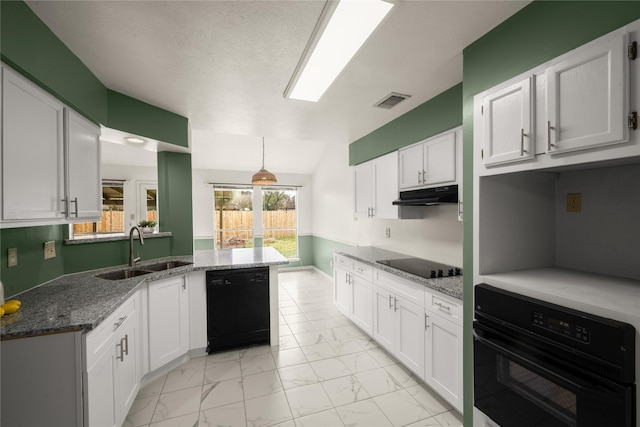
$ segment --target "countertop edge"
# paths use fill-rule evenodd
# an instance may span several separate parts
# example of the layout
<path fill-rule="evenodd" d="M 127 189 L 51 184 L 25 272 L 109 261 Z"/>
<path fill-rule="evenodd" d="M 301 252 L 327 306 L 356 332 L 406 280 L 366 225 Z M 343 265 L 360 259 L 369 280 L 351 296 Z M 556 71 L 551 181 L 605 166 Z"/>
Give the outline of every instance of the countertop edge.
<path fill-rule="evenodd" d="M 115 266 L 64 275 L 30 289 L 15 296 L 19 298 L 32 291 L 44 292 L 44 288 L 54 292 L 55 287 L 62 287 L 66 285 L 71 287 L 94 286 L 110 286 L 120 288 L 109 295 L 109 307 L 100 307 L 96 316 L 84 321 L 77 322 L 71 321 L 65 324 L 57 326 L 35 327 L 31 329 L 23 328 L 11 332 L 11 325 L 19 320 L 25 308 L 24 304 L 18 312 L 4 316 L 0 321 L 0 341 L 81 330 L 85 332 L 93 330 L 141 287 L 150 282 L 186 274 L 196 271 L 224 270 L 285 265 L 290 262 L 276 251 L 280 259 L 272 258 L 255 262 L 240 262 L 236 264 L 203 264 L 196 259 L 198 254 L 181 256 L 171 256 L 153 259 L 138 263 L 133 268 L 142 269 L 146 266 L 169 261 L 183 261 L 193 263 L 187 265 L 121 280 L 110 280 L 94 277 L 98 274 L 125 270 L 132 268 L 125 265 Z M 242 251 L 236 249 L 232 249 L 229 251 Z M 264 251 L 252 251 L 255 253 Z"/>
<path fill-rule="evenodd" d="M 336 250 L 335 253 L 350 258 L 368 265 L 374 268 L 397 276 L 421 285 L 432 290 L 439 292 L 456 299 L 463 301 L 463 295 L 462 276 L 455 276 L 460 279 L 453 279 L 460 282 L 459 291 L 450 287 L 442 286 L 437 282 L 451 281 L 451 278 L 447 277 L 431 279 L 427 279 L 375 262 L 349 252 L 358 250 L 354 248 L 344 249 Z M 387 259 L 408 257 L 407 255 L 379 248 L 372 248 L 388 255 Z"/>

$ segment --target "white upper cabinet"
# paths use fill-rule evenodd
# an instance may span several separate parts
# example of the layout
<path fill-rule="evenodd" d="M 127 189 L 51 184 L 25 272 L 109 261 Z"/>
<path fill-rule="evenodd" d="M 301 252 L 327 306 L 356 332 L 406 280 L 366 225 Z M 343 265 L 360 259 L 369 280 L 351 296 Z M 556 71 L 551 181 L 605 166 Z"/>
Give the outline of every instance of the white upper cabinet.
<path fill-rule="evenodd" d="M 63 138 L 63 117 L 64 105 L 39 87 L 7 67 L 3 67 L 2 114 L 2 220 L 61 220 L 64 216 L 62 209 L 64 193 Z"/>
<path fill-rule="evenodd" d="M 479 94 L 474 97 L 474 163 L 480 175 L 490 175 L 630 159 L 640 156 L 640 138 L 632 120 L 638 109 L 638 59 L 634 60 L 629 57 L 630 44 L 637 40 L 640 20 L 599 38 L 536 67 Z"/>
<path fill-rule="evenodd" d="M 0 226 L 5 227 L 27 226 L 62 223 L 69 221 L 99 219 L 102 213 L 99 127 L 64 106 L 61 102 L 32 82 L 8 67 L 2 64 L 2 130 L 0 162 L 2 166 L 0 185 L 2 196 L 0 206 Z"/>
<path fill-rule="evenodd" d="M 70 219 L 99 219 L 102 214 L 101 183 L 100 168 L 100 128 L 82 117 L 74 111 L 66 109 L 66 135 L 67 195 L 64 201 L 68 204 L 65 208 L 67 215 Z"/>
<path fill-rule="evenodd" d="M 531 92 L 532 78 L 527 78 L 509 86 L 488 94 L 484 96 L 481 110 L 483 130 L 482 147 L 483 153 L 482 157 L 485 165 L 491 165 L 528 159 L 534 156 L 532 128 L 532 101 Z"/>
<path fill-rule="evenodd" d="M 627 139 L 626 121 L 624 115 L 627 103 L 625 93 L 626 83 L 625 79 L 626 47 L 626 34 L 622 31 L 617 31 L 601 39 L 598 43 L 585 46 L 546 70 L 547 88 L 547 130 L 548 150 L 551 154 L 567 152 L 623 142 Z"/>
<path fill-rule="evenodd" d="M 398 198 L 398 152 L 396 151 L 361 164 L 354 167 L 354 216 L 361 217 L 396 219 L 398 218 L 398 208 L 391 203 Z"/>
<path fill-rule="evenodd" d="M 456 131 L 451 131 L 428 139 L 417 144 L 399 150 L 399 190 L 405 190 L 450 184 L 455 184 L 458 179 L 457 163 L 458 148 L 456 142 Z"/>

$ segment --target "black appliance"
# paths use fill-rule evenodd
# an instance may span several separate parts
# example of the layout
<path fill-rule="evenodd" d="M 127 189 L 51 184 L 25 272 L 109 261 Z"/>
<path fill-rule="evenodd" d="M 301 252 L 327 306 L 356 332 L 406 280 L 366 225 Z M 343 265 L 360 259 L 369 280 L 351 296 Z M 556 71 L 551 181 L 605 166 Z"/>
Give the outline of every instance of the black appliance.
<path fill-rule="evenodd" d="M 436 205 L 440 203 L 458 203 L 458 185 L 451 185 L 432 188 L 404 191 L 399 193 L 399 198 L 391 203 L 394 205 L 401 206 L 425 206 Z"/>
<path fill-rule="evenodd" d="M 384 265 L 425 278 L 434 278 L 441 277 L 458 276 L 462 275 L 462 269 L 460 268 L 438 263 L 423 259 L 411 257 L 412 258 L 408 258 L 385 260 L 379 260 L 376 262 Z"/>
<path fill-rule="evenodd" d="M 635 330 L 632 325 L 582 312 L 496 288 L 482 283 L 475 288 L 474 357 L 474 406 L 502 427 L 557 427 L 636 427 L 635 370 Z"/>
<path fill-rule="evenodd" d="M 269 273 L 269 267 L 256 268 L 206 271 L 207 322 L 208 353 L 223 349 L 261 343 L 270 343 Z"/>

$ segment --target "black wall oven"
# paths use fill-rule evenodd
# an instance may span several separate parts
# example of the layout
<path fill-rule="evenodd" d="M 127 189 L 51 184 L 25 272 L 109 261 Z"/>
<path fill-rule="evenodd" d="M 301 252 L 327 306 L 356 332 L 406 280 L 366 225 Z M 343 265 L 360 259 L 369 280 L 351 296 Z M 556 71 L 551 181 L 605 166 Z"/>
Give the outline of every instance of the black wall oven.
<path fill-rule="evenodd" d="M 629 324 L 584 313 L 496 288 L 482 283 L 475 287 L 474 357 L 474 406 L 501 427 L 527 427 L 531 426 L 560 427 L 636 427 L 635 368 L 635 329 Z"/>

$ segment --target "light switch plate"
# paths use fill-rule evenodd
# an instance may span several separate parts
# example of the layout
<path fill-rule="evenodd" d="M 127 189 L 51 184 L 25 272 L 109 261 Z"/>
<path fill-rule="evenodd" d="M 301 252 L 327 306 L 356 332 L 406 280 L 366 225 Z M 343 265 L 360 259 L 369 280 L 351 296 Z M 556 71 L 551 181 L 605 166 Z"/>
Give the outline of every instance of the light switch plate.
<path fill-rule="evenodd" d="M 55 245 L 54 241 L 44 242 L 44 260 L 54 258 L 56 257 Z"/>
<path fill-rule="evenodd" d="M 17 247 L 11 247 L 13 248 L 8 248 L 8 267 L 12 267 L 17 266 L 18 262 L 17 257 Z"/>

